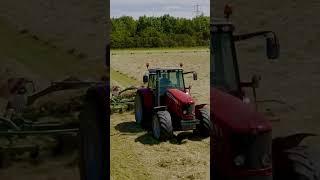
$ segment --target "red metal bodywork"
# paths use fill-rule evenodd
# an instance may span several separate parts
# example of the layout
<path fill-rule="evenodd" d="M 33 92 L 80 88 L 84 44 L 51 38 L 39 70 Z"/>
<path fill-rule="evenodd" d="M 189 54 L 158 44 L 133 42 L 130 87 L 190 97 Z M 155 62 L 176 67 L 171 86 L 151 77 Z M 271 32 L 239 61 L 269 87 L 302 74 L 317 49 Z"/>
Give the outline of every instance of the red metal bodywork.
<path fill-rule="evenodd" d="M 187 93 L 178 89 L 167 89 L 165 96 L 160 97 L 160 106 L 165 106 L 170 113 L 174 129 L 179 130 L 190 130 L 195 128 L 198 120 L 196 118 L 196 111 L 200 108 L 204 106 L 204 105 L 195 106 L 195 103 L 192 97 Z M 151 88 L 140 88 L 137 93 L 141 94 L 143 98 L 143 104 L 144 114 L 147 119 L 152 119 L 153 109 L 155 106 L 155 99 L 154 101 L 155 95 Z M 189 111 L 187 114 L 183 114 L 183 111 L 187 106 Z"/>
<path fill-rule="evenodd" d="M 194 103 L 194 101 L 190 95 L 180 90 L 176 89 L 169 89 L 168 88 L 167 93 L 171 94 L 174 98 L 178 99 L 181 103 L 186 104 L 190 104 Z"/>
<path fill-rule="evenodd" d="M 181 112 L 183 111 L 182 108 L 184 105 L 191 105 L 195 103 L 192 97 L 188 94 L 180 90 L 176 89 L 168 89 L 167 92 L 165 99 L 166 105 L 168 109 L 171 114 L 173 113 L 175 116 L 179 117 L 184 120 L 189 120 L 187 119 L 193 120 L 195 117 L 195 115 L 194 108 L 192 114 L 187 114 L 185 115 Z"/>
<path fill-rule="evenodd" d="M 150 115 L 151 117 L 154 102 L 153 91 L 151 89 L 147 88 L 142 88 L 137 91 L 138 94 L 142 94 L 141 95 L 143 99 L 143 102 L 144 112 L 146 115 Z"/>
<path fill-rule="evenodd" d="M 272 128 L 271 123 L 255 110 L 255 108 L 251 105 L 245 104 L 238 98 L 215 88 L 211 87 L 210 95 L 211 101 L 211 112 L 210 116 L 212 121 L 214 125 L 214 134 L 211 138 L 211 152 L 210 150 L 211 162 L 213 164 L 218 164 L 219 168 L 222 173 L 231 177 L 236 177 L 240 179 L 242 177 L 250 177 L 254 176 L 261 177 L 272 177 L 272 166 L 267 167 L 259 169 L 239 169 L 233 165 L 233 160 L 234 150 L 230 141 L 232 134 L 258 134 L 262 133 L 271 132 Z"/>
<path fill-rule="evenodd" d="M 217 123 L 221 128 L 230 130 L 230 132 L 237 133 L 260 133 L 273 130 L 271 124 L 262 114 L 258 113 L 252 105 L 245 104 L 238 98 L 214 88 L 211 88 L 211 97 L 212 107 L 213 111 L 211 111 L 211 117 L 214 117 L 216 125 Z"/>

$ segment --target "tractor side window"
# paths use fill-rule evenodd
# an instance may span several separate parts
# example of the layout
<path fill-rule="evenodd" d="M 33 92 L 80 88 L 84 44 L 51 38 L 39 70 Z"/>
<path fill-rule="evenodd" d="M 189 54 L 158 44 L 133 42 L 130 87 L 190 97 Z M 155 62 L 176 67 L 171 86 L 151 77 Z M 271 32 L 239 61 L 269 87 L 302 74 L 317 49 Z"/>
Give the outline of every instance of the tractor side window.
<path fill-rule="evenodd" d="M 163 95 L 168 87 L 172 87 L 172 81 L 168 72 L 161 72 L 159 81 L 160 95 Z"/>
<path fill-rule="evenodd" d="M 225 89 L 229 91 L 237 91 L 238 89 L 238 83 L 236 74 L 235 69 L 236 69 L 236 65 L 234 62 L 232 48 L 232 35 L 228 33 L 224 33 L 220 34 L 215 34 L 212 36 L 212 40 L 213 52 L 212 51 L 213 57 L 213 76 L 211 84 L 219 88 L 219 87 Z"/>
<path fill-rule="evenodd" d="M 155 75 L 150 75 L 148 84 L 148 88 L 153 89 L 157 88 L 156 87 L 155 79 Z"/>
<path fill-rule="evenodd" d="M 169 79 L 171 82 L 171 87 L 174 87 L 180 89 L 184 89 L 183 76 L 181 71 L 173 71 L 168 73 Z"/>

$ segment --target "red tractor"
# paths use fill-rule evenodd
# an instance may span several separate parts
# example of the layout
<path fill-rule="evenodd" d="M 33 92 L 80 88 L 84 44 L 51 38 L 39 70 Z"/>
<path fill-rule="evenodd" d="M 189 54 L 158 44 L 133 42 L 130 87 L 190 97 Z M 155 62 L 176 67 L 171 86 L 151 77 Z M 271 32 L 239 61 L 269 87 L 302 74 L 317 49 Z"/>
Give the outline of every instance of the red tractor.
<path fill-rule="evenodd" d="M 197 80 L 197 76 L 196 72 L 184 72 L 182 68 L 182 64 L 180 64 L 181 68 L 160 68 L 148 69 L 148 73 L 143 76 L 143 82 L 148 84 L 146 88 L 137 89 L 137 94 L 135 100 L 135 115 L 136 123 L 147 129 L 151 129 L 154 137 L 159 140 L 167 140 L 172 137 L 174 131 L 196 130 L 201 136 L 208 137 L 210 132 L 211 124 L 209 116 L 209 111 L 205 108 L 206 104 L 195 105 L 195 101 L 190 94 L 190 87 L 186 87 L 185 84 L 184 75 L 192 73 L 194 80 Z"/>
<path fill-rule="evenodd" d="M 210 154 L 211 158 L 211 179 L 221 179 L 254 180 L 270 180 L 274 179 L 281 180 L 287 179 L 294 180 L 318 180 L 315 168 L 305 151 L 305 147 L 299 144 L 306 137 L 315 135 L 304 133 L 298 134 L 272 139 L 272 125 L 268 118 L 261 113 L 257 112 L 255 105 L 248 102 L 245 94 L 243 88 L 249 87 L 254 89 L 258 87 L 260 78 L 254 76 L 251 82 L 242 82 L 240 78 L 235 45 L 236 42 L 256 37 L 264 37 L 266 40 L 267 57 L 270 59 L 276 59 L 279 55 L 279 43 L 276 34 L 271 31 L 264 31 L 239 35 L 234 35 L 234 25 L 229 21 L 219 19 L 215 19 L 211 25 L 211 77 L 210 84 L 211 88 L 210 92 L 211 104 L 211 120 L 213 127 L 211 134 Z"/>

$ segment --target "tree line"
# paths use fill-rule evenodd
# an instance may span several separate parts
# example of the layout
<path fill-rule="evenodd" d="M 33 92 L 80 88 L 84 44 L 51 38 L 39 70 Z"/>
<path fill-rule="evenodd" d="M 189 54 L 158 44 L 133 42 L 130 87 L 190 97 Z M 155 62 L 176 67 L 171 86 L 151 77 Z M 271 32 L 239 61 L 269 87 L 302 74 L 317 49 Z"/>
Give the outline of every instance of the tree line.
<path fill-rule="evenodd" d="M 205 46 L 209 46 L 210 32 L 209 33 L 210 19 L 208 16 L 198 16 L 192 19 L 181 18 L 173 17 L 169 15 L 164 15 L 160 17 L 155 17 L 141 16 L 136 20 L 130 16 L 124 16 L 116 18 L 111 19 L 112 26 L 111 39 L 111 48 L 144 48 L 167 47 L 186 47 Z"/>

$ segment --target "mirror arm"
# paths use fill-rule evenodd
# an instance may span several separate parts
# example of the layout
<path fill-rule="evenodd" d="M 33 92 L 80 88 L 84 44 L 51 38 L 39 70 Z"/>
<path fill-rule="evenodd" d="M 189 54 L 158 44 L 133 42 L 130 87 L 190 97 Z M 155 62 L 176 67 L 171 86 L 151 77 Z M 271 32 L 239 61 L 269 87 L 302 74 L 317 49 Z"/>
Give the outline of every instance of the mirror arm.
<path fill-rule="evenodd" d="M 240 82 L 240 86 L 243 87 L 252 87 L 253 83 L 251 82 Z"/>
<path fill-rule="evenodd" d="M 191 71 L 187 72 L 182 73 L 184 74 L 188 74 L 196 72 L 194 71 Z"/>
<path fill-rule="evenodd" d="M 234 34 L 233 39 L 236 43 L 236 41 L 240 41 L 249 39 L 259 36 L 265 36 L 267 34 L 272 33 L 274 37 L 275 35 L 276 34 L 272 31 L 259 31 L 257 32 L 245 34 L 235 35 Z"/>

